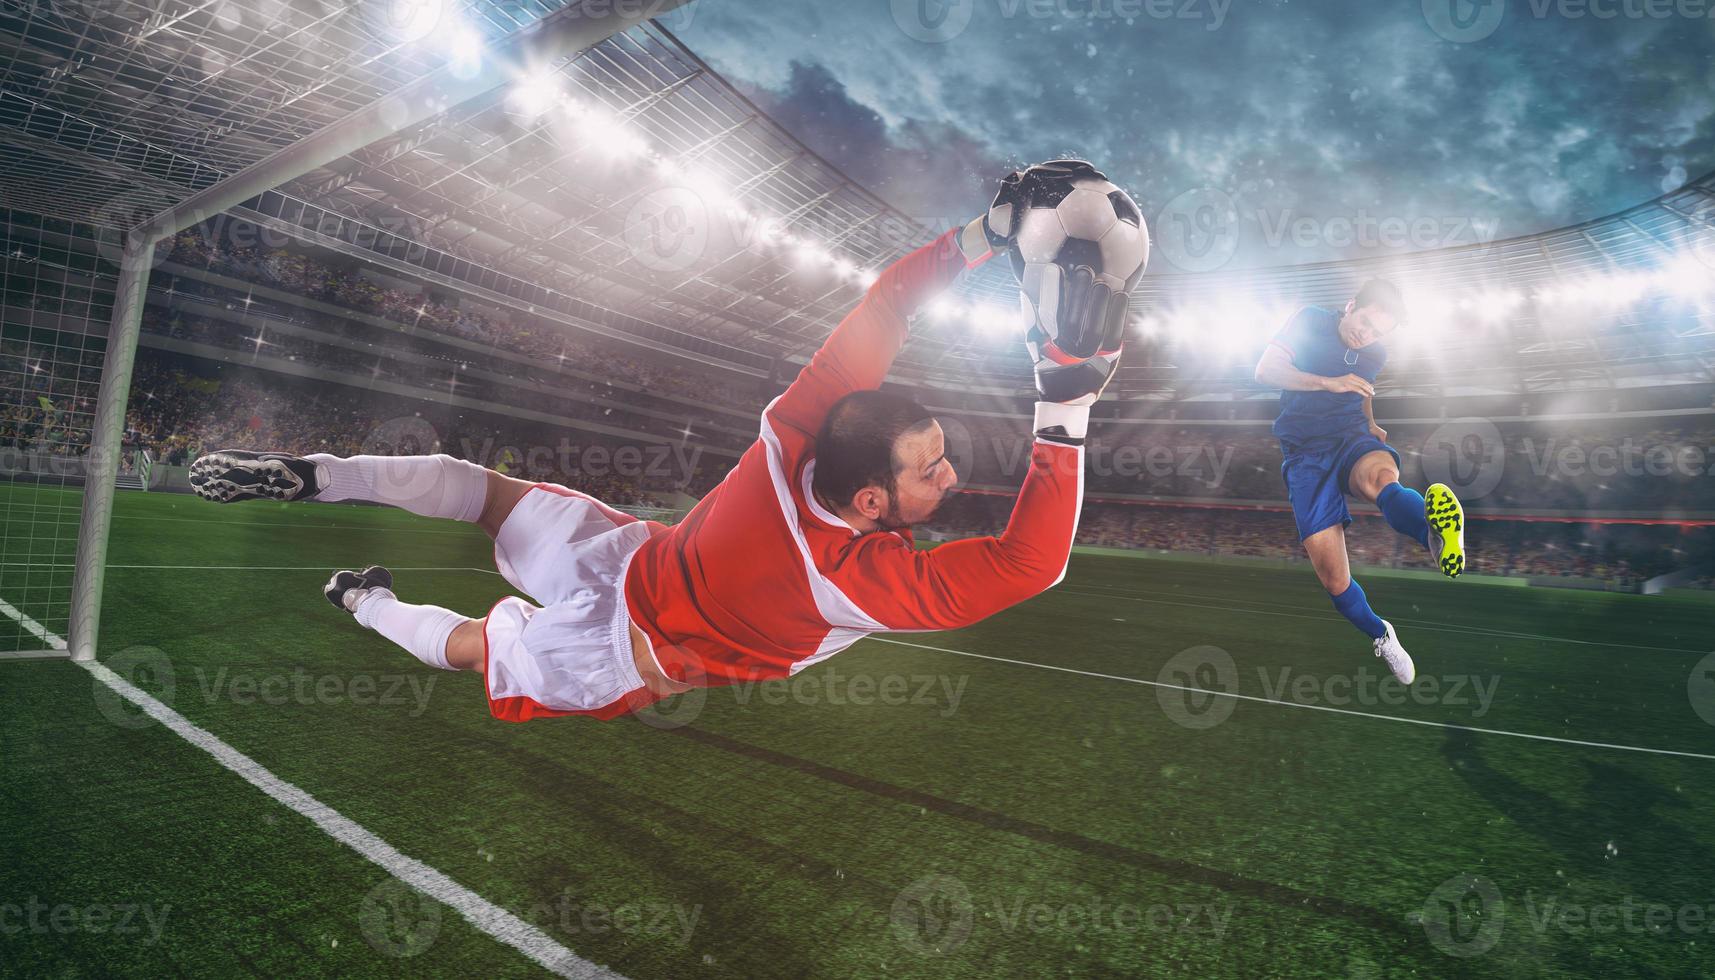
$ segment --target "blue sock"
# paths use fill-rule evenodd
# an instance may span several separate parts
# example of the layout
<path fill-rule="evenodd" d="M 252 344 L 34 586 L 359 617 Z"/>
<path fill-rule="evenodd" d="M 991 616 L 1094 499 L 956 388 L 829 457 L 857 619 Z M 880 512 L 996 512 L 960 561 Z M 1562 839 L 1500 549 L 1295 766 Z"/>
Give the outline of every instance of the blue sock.
<path fill-rule="evenodd" d="M 1334 607 L 1360 630 L 1373 639 L 1383 637 L 1387 631 L 1382 620 L 1372 610 L 1363 591 L 1356 581 L 1352 580 L 1346 590 L 1339 595 L 1331 597 Z"/>
<path fill-rule="evenodd" d="M 1426 547 L 1428 536 L 1428 524 L 1425 514 L 1425 502 L 1423 496 L 1416 491 L 1395 482 L 1384 488 L 1375 500 L 1390 528 Z"/>

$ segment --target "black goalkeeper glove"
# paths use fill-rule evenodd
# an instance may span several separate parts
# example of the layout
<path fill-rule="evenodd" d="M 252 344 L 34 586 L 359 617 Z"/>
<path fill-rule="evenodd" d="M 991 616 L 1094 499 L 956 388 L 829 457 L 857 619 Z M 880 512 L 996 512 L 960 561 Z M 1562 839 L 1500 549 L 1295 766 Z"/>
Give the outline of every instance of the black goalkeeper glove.
<path fill-rule="evenodd" d="M 1043 401 L 1082 406 L 1093 405 L 1117 369 L 1122 348 L 1128 297 L 1124 292 L 1116 292 L 1096 278 L 1089 266 L 1079 266 L 1067 273 L 1052 264 L 1045 269 L 1041 296 L 1056 295 L 1054 324 L 1031 326 L 1025 340 L 1034 364 L 1036 384 Z"/>

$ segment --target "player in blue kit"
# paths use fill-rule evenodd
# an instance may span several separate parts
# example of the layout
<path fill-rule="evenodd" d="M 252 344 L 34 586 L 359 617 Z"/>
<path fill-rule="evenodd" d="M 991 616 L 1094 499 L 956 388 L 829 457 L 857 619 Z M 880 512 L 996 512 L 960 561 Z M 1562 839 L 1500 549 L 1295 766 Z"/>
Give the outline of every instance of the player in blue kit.
<path fill-rule="evenodd" d="M 1444 575 L 1456 578 L 1464 568 L 1463 512 L 1458 499 L 1445 484 L 1432 484 L 1424 495 L 1399 483 L 1399 454 L 1385 443 L 1386 431 L 1376 424 L 1373 413 L 1374 381 L 1388 358 L 1383 340 L 1404 320 L 1404 302 L 1398 287 L 1384 280 L 1370 280 L 1339 313 L 1319 307 L 1304 307 L 1275 335 L 1256 366 L 1256 381 L 1282 390 L 1280 411 L 1273 428 L 1285 456 L 1282 469 L 1301 542 L 1336 609 L 1372 640 L 1374 651 L 1402 683 L 1411 684 L 1416 668 L 1390 624 L 1376 615 L 1351 573 L 1343 529 L 1353 521 L 1345 500 L 1347 494 L 1376 504 L 1390 527 L 1428 549 Z"/>

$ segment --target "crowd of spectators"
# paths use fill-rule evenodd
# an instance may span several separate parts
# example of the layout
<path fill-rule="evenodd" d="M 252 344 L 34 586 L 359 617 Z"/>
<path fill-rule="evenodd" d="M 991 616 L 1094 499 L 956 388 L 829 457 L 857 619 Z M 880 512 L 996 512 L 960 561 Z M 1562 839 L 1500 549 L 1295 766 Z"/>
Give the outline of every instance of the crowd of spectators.
<path fill-rule="evenodd" d="M 181 467 L 207 450 L 222 448 L 281 450 L 294 453 L 377 454 L 445 453 L 474 460 L 521 478 L 571 485 L 618 505 L 669 506 L 674 491 L 702 492 L 722 476 L 729 460 L 656 443 L 635 444 L 601 435 L 578 433 L 499 415 L 471 413 L 423 402 L 404 415 L 396 400 L 341 386 L 286 378 L 268 372 L 223 368 L 198 373 L 189 361 L 145 349 L 139 352 L 127 422 L 126 443 L 150 450 L 163 463 Z"/>
<path fill-rule="evenodd" d="M 1692 565 L 1715 563 L 1715 528 L 1494 519 L 1471 521 L 1467 531 L 1469 573 L 1589 579 L 1622 588 L 1634 588 L 1645 579 Z M 1090 500 L 1083 506 L 1077 542 L 1083 545 L 1203 555 L 1275 559 L 1297 562 L 1305 560 L 1290 513 L 1286 510 Z M 1379 516 L 1358 515 L 1346 532 L 1348 552 L 1355 564 L 1426 570 L 1435 568 L 1426 551 L 1393 531 Z M 1002 533 L 1015 500 L 1003 494 L 966 492 L 954 495 L 922 533 L 940 539 Z"/>
<path fill-rule="evenodd" d="M 763 383 L 748 383 L 730 372 L 695 372 L 632 354 L 624 344 L 574 337 L 565 327 L 500 310 L 490 313 L 464 308 L 455 295 L 439 296 L 427 289 L 404 289 L 377 281 L 358 263 L 340 259 L 314 257 L 292 248 L 273 248 L 227 241 L 200 228 L 182 232 L 171 242 L 168 261 L 269 286 L 350 309 L 549 362 L 584 366 L 601 374 L 648 390 L 693 392 L 706 401 L 752 411 L 772 396 Z"/>
<path fill-rule="evenodd" d="M 264 364 L 276 359 L 361 377 L 368 384 L 383 380 L 431 395 L 455 395 L 476 401 L 553 414 L 570 419 L 616 426 L 665 438 L 682 438 L 687 431 L 704 444 L 740 451 L 753 435 L 721 421 L 709 421 L 683 405 L 655 403 L 654 410 L 629 407 L 637 399 L 596 381 L 570 385 L 562 379 L 530 377 L 529 372 L 497 373 L 495 366 L 454 360 L 441 351 L 405 360 L 396 350 L 358 349 L 330 344 L 282 330 L 262 327 L 240 329 L 230 323 L 184 311 L 150 308 L 144 316 L 143 331 L 215 347 L 237 354 L 243 363 Z"/>
<path fill-rule="evenodd" d="M 1569 423 L 1550 420 L 1485 427 L 1455 423 L 1444 427 L 1401 425 L 1389 432 L 1389 441 L 1400 454 L 1402 481 L 1417 488 L 1448 477 L 1467 490 L 1464 501 L 1474 509 L 1505 509 L 1601 514 L 1682 512 L 1715 509 L 1715 416 L 1691 416 Z M 1093 492 L 1119 495 L 1285 503 L 1286 495 L 1281 473 L 1282 453 L 1267 425 L 1229 426 L 1098 422 L 1092 425 L 1086 483 Z M 947 427 L 954 457 L 967 482 L 987 487 L 1013 487 L 1021 481 L 1029 459 L 1028 420 L 985 416 L 953 416 Z"/>

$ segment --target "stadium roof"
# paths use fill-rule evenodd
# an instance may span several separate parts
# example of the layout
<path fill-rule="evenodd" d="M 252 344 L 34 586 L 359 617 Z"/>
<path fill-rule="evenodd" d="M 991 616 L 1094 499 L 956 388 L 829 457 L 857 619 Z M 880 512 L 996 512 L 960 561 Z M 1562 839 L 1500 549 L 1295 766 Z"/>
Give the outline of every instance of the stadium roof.
<path fill-rule="evenodd" d="M 806 356 L 851 305 L 874 271 L 937 232 L 888 206 L 781 128 L 656 22 L 634 27 L 573 56 L 508 66 L 508 83 L 446 108 L 235 208 L 232 213 L 440 286 L 593 330 L 756 371 Z M 441 12 L 431 1 L 313 6 L 262 0 L 58 1 L 0 7 L 0 204 L 93 225 L 123 225 L 151 207 L 181 201 L 429 76 L 479 62 L 524 33 L 613 9 L 605 0 L 467 0 Z M 1379 259 L 1207 274 L 1146 276 L 1136 301 L 1141 326 L 1115 390 L 1144 397 L 1226 397 L 1249 376 L 1249 358 L 1291 305 L 1343 302 L 1362 278 L 1387 274 L 1414 293 L 1418 314 L 1391 375 L 1424 390 L 1523 391 L 1714 379 L 1715 345 L 1705 288 L 1715 273 L 1715 187 L 1708 176 L 1654 202 L 1580 226 L 1498 243 Z M 992 268 L 924 324 L 898 364 L 900 378 L 1005 388 L 1028 384 L 1028 366 L 1008 332 L 1013 304 L 1004 272 Z"/>

